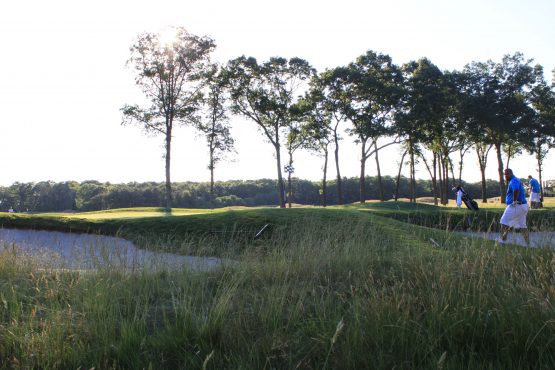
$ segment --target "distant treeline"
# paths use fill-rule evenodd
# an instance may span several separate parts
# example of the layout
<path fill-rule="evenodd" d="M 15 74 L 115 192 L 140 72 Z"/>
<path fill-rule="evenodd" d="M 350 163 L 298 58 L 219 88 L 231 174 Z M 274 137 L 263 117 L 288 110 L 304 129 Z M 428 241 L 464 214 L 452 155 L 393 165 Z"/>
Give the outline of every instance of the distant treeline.
<path fill-rule="evenodd" d="M 119 184 L 103 183 L 97 181 L 71 182 L 57 182 L 45 181 L 34 183 L 15 183 L 8 187 L 0 187 L 0 211 L 8 211 L 10 208 L 17 212 L 91 211 L 132 207 L 165 207 L 165 183 L 152 182 Z M 244 206 L 279 205 L 279 199 L 276 193 L 277 181 L 272 179 L 261 179 L 257 180 L 235 180 L 215 183 L 214 199 L 210 200 L 210 183 L 184 182 L 174 184 L 174 207 L 183 208 L 203 208 L 233 206 Z M 294 178 L 292 185 L 292 202 L 307 205 L 321 205 L 321 183 Z M 343 189 L 346 204 L 357 202 L 359 195 L 359 178 L 343 178 Z M 432 197 L 432 183 L 428 180 L 416 180 L 416 197 Z M 379 199 L 379 192 L 377 177 L 366 177 L 368 199 Z M 382 179 L 386 199 L 394 199 L 396 187 L 395 178 L 387 176 Z M 329 181 L 328 186 L 327 205 L 338 204 L 336 181 Z M 401 177 L 399 185 L 399 198 L 406 198 L 410 195 L 409 178 Z M 462 183 L 473 198 L 480 198 L 481 190 L 481 183 Z M 487 189 L 488 197 L 498 196 L 497 181 L 488 180 Z"/>

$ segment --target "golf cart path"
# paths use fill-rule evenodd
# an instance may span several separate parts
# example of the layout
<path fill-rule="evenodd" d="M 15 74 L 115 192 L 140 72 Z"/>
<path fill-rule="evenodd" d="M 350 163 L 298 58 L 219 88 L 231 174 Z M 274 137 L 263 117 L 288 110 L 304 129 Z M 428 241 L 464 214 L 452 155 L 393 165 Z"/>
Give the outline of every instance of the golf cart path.
<path fill-rule="evenodd" d="M 211 257 L 184 256 L 170 253 L 155 252 L 137 248 L 132 242 L 118 237 L 87 234 L 78 234 L 54 231 L 10 229 L 0 229 L 0 253 L 13 253 L 31 261 L 39 267 L 49 268 L 76 269 L 91 269 L 111 267 L 129 269 L 175 269 L 186 268 L 198 271 L 212 270 L 226 264 L 236 264 L 236 261 Z"/>
<path fill-rule="evenodd" d="M 555 248 L 555 232 L 530 232 L 530 247 L 550 247 Z M 491 240 L 497 240 L 500 236 L 500 232 L 460 232 L 460 234 L 467 236 L 484 238 Z M 509 232 L 506 243 L 509 244 L 514 244 L 522 246 L 526 246 L 522 234 L 514 232 Z"/>

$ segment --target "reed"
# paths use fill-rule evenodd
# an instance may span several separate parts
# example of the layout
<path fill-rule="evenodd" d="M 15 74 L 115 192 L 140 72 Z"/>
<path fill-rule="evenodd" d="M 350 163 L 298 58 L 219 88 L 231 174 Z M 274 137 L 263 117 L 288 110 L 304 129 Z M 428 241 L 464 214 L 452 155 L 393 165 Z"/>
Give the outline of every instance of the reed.
<path fill-rule="evenodd" d="M 23 368 L 174 369 L 178 368 L 233 369 L 293 368 L 362 369 L 464 368 L 489 369 L 555 368 L 555 273 L 555 254 L 549 249 L 530 250 L 496 245 L 489 241 L 460 237 L 444 231 L 416 226 L 362 212 L 331 210 L 327 212 L 278 213 L 274 224 L 278 226 L 265 238 L 228 240 L 203 238 L 181 240 L 193 250 L 208 250 L 237 257 L 241 263 L 206 272 L 164 270 L 131 272 L 112 268 L 101 268 L 93 272 L 65 271 L 38 267 L 20 257 L 12 245 L 0 248 L 0 368 Z"/>

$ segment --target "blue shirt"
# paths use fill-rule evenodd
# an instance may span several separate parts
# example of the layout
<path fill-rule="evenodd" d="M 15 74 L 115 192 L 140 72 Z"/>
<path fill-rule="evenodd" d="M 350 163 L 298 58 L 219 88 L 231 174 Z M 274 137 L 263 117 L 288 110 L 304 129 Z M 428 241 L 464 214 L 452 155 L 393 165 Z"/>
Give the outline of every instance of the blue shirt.
<path fill-rule="evenodd" d="M 537 180 L 533 178 L 529 180 L 529 185 L 532 189 L 532 192 L 536 193 L 540 193 L 540 186 L 538 180 Z"/>
<path fill-rule="evenodd" d="M 513 175 L 509 181 L 508 184 L 506 196 L 506 204 L 509 205 L 513 203 L 513 192 L 516 190 L 520 191 L 519 192 L 517 200 L 516 198 L 517 201 L 522 203 L 526 203 L 526 197 L 524 189 L 524 187 L 518 178 L 517 178 Z"/>

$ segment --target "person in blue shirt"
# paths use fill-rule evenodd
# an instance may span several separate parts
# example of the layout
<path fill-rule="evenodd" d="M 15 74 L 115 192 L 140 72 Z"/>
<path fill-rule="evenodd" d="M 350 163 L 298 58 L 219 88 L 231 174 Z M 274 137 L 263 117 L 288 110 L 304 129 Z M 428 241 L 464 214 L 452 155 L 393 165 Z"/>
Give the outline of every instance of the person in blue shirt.
<path fill-rule="evenodd" d="M 528 177 L 528 187 L 530 191 L 530 206 L 532 209 L 541 208 L 541 197 L 540 195 L 541 191 L 539 182 L 530 175 Z"/>
<path fill-rule="evenodd" d="M 508 233 L 511 228 L 520 229 L 524 238 L 526 245 L 530 245 L 529 237 L 529 233 L 526 222 L 526 219 L 528 211 L 528 205 L 526 199 L 525 190 L 523 185 L 517 177 L 516 177 L 511 169 L 508 168 L 504 170 L 504 176 L 507 183 L 506 204 L 506 208 L 500 220 L 501 226 L 501 236 L 498 241 L 502 243 L 506 242 Z"/>

